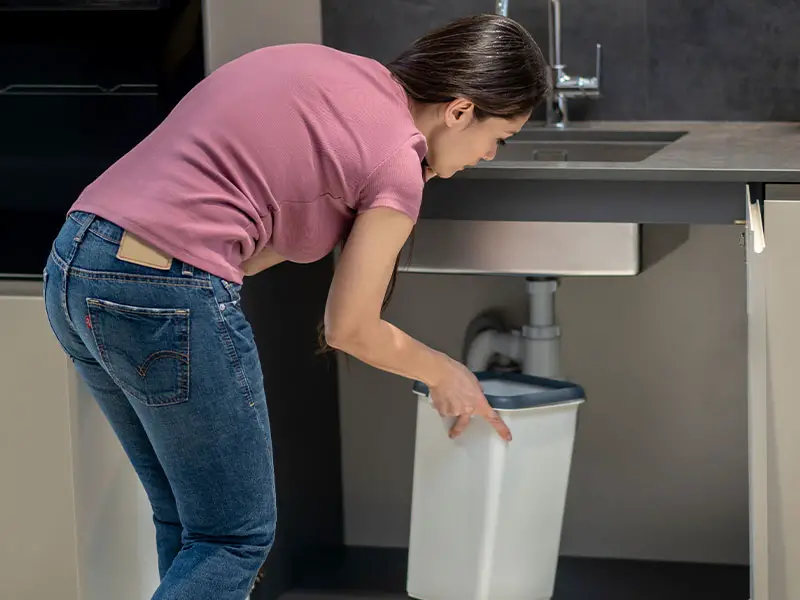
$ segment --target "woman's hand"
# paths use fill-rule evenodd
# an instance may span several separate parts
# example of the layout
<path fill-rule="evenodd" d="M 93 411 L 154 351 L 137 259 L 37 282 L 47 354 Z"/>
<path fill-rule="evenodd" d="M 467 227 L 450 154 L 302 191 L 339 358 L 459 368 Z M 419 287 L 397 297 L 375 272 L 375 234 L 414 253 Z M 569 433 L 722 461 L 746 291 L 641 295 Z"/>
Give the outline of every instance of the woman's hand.
<path fill-rule="evenodd" d="M 434 386 L 430 386 L 430 394 L 433 405 L 441 416 L 453 416 L 458 417 L 450 432 L 450 437 L 454 438 L 460 435 L 468 426 L 472 417 L 477 416 L 486 419 L 504 441 L 511 441 L 511 432 L 495 410 L 491 408 L 475 375 L 463 365 L 455 360 L 449 359 L 448 368 L 440 383 Z"/>

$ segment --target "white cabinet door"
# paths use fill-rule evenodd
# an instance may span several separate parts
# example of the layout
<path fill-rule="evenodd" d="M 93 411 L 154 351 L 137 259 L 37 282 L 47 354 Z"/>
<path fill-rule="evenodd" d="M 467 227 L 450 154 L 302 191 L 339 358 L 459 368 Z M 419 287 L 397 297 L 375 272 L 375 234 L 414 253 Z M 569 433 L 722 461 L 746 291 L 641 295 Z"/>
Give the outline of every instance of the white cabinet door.
<path fill-rule="evenodd" d="M 800 186 L 782 186 L 768 191 L 764 209 L 767 246 L 765 257 L 767 332 L 767 373 L 768 461 L 766 478 L 769 514 L 769 578 L 770 600 L 797 600 L 800 596 L 800 394 L 798 388 L 798 374 L 800 370 Z"/>
<path fill-rule="evenodd" d="M 747 273 L 748 359 L 748 410 L 750 518 L 751 580 L 751 600 L 769 600 L 768 554 L 768 489 L 767 474 L 768 470 L 767 407 L 767 330 L 765 261 L 767 248 L 757 253 L 755 227 L 760 227 L 761 215 L 749 212 L 745 234 Z M 753 205 L 754 210 L 761 210 L 758 205 Z"/>
<path fill-rule="evenodd" d="M 748 274 L 750 431 L 753 600 L 795 600 L 800 598 L 800 456 L 800 395 L 797 384 L 800 363 L 800 186 L 771 186 L 767 188 L 763 214 L 766 247 L 761 254 L 755 254 L 753 246 L 754 236 L 750 232 L 747 246 Z"/>
<path fill-rule="evenodd" d="M 55 598 L 65 600 L 149 600 L 159 583 L 152 512 L 141 484 L 105 418 L 51 332 L 40 293 L 41 283 L 0 282 L 0 483 L 0 598 L 20 600 Z"/>
<path fill-rule="evenodd" d="M 0 283 L 0 450 L 0 599 L 37 600 L 44 598 L 79 600 L 77 539 L 70 424 L 69 377 L 70 364 L 55 340 L 48 325 L 41 295 L 11 293 L 11 283 Z"/>

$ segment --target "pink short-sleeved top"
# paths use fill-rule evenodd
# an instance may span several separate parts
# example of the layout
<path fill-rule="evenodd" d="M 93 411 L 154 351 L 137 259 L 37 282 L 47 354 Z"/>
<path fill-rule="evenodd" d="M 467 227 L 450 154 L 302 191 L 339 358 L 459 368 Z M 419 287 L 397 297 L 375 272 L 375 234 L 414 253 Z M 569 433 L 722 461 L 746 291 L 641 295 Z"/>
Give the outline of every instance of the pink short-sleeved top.
<path fill-rule="evenodd" d="M 92 212 L 119 225 L 177 259 L 233 282 L 242 283 L 241 263 L 268 246 L 289 261 L 302 263 L 320 260 L 345 238 L 358 214 L 375 206 L 392 207 L 417 221 L 424 183 L 422 162 L 427 152 L 426 140 L 412 119 L 406 94 L 384 66 L 373 60 L 314 44 L 289 44 L 258 49 L 218 68 L 191 90 L 151 134 L 128 152 L 85 189 L 70 210 Z"/>

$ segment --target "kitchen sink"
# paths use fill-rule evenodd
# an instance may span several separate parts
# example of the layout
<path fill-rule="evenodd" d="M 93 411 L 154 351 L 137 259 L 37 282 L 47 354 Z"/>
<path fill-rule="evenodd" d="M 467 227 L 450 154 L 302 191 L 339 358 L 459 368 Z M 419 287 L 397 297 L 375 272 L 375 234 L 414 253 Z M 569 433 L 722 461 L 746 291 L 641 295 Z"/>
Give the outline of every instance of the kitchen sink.
<path fill-rule="evenodd" d="M 688 240 L 688 226 L 606 222 L 554 222 L 534 220 L 493 220 L 488 214 L 483 220 L 440 217 L 420 219 L 416 227 L 413 246 L 410 240 L 402 251 L 400 269 L 407 272 L 430 273 L 534 276 L 635 276 L 658 262 Z M 608 130 L 579 128 L 563 129 L 526 127 L 500 147 L 492 164 L 521 162 L 548 161 L 555 163 L 571 161 L 632 163 L 643 160 L 686 135 L 686 131 Z"/>
<path fill-rule="evenodd" d="M 541 161 L 548 162 L 639 162 L 650 156 L 686 135 L 686 131 L 633 131 L 583 130 L 523 129 L 520 133 L 507 141 L 506 145 L 499 148 L 494 161 L 521 162 Z"/>

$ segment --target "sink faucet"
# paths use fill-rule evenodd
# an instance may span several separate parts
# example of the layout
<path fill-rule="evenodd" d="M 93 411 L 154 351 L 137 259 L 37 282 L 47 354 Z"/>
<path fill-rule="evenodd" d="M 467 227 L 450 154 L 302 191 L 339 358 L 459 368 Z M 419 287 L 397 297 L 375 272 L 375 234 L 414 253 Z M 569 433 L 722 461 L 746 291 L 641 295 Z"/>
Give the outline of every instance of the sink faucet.
<path fill-rule="evenodd" d="M 549 55 L 550 88 L 546 100 L 546 125 L 563 129 L 568 123 L 568 99 L 582 97 L 599 98 L 601 93 L 602 48 L 599 42 L 596 47 L 596 71 L 594 77 L 574 76 L 567 74 L 561 59 L 561 0 L 548 0 Z M 508 16 L 508 0 L 496 0 L 496 14 Z"/>

